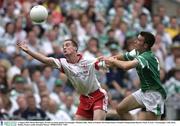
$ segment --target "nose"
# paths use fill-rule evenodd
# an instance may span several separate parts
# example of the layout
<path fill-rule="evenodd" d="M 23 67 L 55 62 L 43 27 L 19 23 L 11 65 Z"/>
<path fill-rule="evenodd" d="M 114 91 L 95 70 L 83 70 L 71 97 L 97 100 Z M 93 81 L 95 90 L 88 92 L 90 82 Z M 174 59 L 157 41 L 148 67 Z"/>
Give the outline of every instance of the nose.
<path fill-rule="evenodd" d="M 63 50 L 67 49 L 65 48 L 67 47 L 63 46 Z"/>

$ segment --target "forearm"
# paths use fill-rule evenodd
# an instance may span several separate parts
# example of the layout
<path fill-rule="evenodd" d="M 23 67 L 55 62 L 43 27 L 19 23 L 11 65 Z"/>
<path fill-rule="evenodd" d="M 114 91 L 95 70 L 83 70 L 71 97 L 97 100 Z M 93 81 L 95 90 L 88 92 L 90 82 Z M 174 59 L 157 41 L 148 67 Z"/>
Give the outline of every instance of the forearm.
<path fill-rule="evenodd" d="M 30 49 L 26 50 L 22 50 L 31 56 L 35 59 L 36 59 L 41 62 L 47 65 L 52 65 L 52 62 L 49 57 L 44 56 L 44 55 L 37 52 L 32 51 Z"/>
<path fill-rule="evenodd" d="M 132 68 L 135 68 L 137 66 L 138 62 L 136 60 L 130 61 L 123 61 L 117 60 L 113 60 L 112 62 L 112 66 L 115 66 L 119 68 L 124 70 L 128 70 Z"/>

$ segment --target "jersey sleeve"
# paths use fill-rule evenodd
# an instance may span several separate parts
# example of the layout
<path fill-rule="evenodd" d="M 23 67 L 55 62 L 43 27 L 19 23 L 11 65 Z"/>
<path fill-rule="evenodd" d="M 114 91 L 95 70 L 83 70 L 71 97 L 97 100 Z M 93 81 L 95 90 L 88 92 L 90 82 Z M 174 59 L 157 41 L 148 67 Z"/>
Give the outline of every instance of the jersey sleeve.
<path fill-rule="evenodd" d="M 128 61 L 132 60 L 139 55 L 138 50 L 137 52 L 134 48 L 132 51 L 124 53 L 123 56 L 126 61 Z"/>
<path fill-rule="evenodd" d="M 94 64 L 95 69 L 98 71 L 101 70 L 99 69 L 106 71 L 104 72 L 109 72 L 109 68 L 106 66 L 105 61 L 96 61 Z"/>
<path fill-rule="evenodd" d="M 61 68 L 61 64 L 60 59 L 55 59 L 57 58 L 50 57 L 54 62 L 54 66 L 52 67 L 59 69 Z"/>
<path fill-rule="evenodd" d="M 141 69 L 142 67 L 142 69 L 146 67 L 149 67 L 149 64 L 147 58 L 148 60 L 148 57 L 144 57 L 144 55 L 140 55 L 135 58 L 137 59 L 139 63 L 138 66 L 140 66 Z"/>

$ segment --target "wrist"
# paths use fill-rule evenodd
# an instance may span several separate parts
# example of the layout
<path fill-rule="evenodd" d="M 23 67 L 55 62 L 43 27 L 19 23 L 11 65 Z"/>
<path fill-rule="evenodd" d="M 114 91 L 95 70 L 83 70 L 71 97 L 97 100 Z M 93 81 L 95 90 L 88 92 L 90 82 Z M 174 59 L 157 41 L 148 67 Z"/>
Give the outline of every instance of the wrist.
<path fill-rule="evenodd" d="M 30 51 L 27 49 L 21 49 L 25 52 L 28 53 Z"/>
<path fill-rule="evenodd" d="M 116 60 L 112 59 L 114 60 L 111 60 L 111 64 L 114 65 L 116 64 Z"/>

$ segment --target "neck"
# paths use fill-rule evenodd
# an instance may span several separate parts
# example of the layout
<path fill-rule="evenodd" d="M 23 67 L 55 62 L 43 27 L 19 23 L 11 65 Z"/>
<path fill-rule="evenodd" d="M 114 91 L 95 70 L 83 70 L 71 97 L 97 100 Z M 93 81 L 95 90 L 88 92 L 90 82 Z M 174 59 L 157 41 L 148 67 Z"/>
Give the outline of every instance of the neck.
<path fill-rule="evenodd" d="M 67 61 L 71 63 L 77 63 L 79 60 L 80 56 L 77 55 L 77 53 L 73 53 L 73 54 L 66 57 Z"/>

